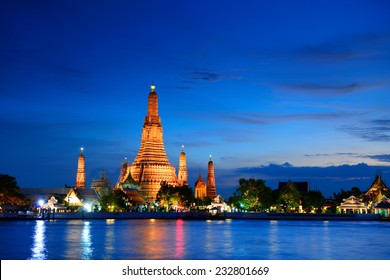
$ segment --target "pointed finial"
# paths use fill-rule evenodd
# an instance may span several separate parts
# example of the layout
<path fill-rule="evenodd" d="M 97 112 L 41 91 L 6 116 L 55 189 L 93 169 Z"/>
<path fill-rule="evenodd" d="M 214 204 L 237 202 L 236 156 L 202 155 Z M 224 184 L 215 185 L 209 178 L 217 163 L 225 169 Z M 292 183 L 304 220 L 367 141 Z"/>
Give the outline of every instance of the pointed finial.
<path fill-rule="evenodd" d="M 151 87 L 151 92 L 154 92 L 155 91 L 155 87 L 154 82 L 152 82 Z"/>
<path fill-rule="evenodd" d="M 83 153 L 84 148 L 82 146 L 80 149 L 81 153 Z"/>
<path fill-rule="evenodd" d="M 182 145 L 182 152 L 184 152 L 184 145 Z"/>
<path fill-rule="evenodd" d="M 212 155 L 210 153 L 210 162 L 212 159 Z"/>

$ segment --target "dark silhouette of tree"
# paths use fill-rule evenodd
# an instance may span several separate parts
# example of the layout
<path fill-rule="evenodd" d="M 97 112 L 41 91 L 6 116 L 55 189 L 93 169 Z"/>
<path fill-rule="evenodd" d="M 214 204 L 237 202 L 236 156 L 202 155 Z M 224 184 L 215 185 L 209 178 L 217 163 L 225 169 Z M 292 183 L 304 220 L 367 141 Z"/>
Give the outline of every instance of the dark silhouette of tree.
<path fill-rule="evenodd" d="M 303 196 L 303 207 L 307 212 L 311 212 L 312 210 L 316 210 L 317 212 L 321 212 L 322 209 L 321 208 L 323 204 L 324 200 L 324 198 L 321 192 L 319 191 L 310 191 Z"/>
<path fill-rule="evenodd" d="M 20 188 L 18 185 L 15 177 L 7 175 L 8 174 L 0 174 L 0 204 L 10 204 L 25 205 L 25 196 L 21 193 Z"/>

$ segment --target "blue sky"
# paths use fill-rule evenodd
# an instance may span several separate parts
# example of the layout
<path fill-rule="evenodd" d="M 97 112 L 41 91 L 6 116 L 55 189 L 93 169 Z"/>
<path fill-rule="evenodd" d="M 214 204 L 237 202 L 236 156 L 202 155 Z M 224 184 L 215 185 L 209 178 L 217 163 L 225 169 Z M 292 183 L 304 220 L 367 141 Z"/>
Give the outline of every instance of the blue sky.
<path fill-rule="evenodd" d="M 207 162 L 211 153 L 215 164 L 217 191 L 227 197 L 235 190 L 240 177 L 264 178 L 273 188 L 279 180 L 310 180 L 312 186 L 327 194 L 356 185 L 366 190 L 377 173 L 381 172 L 385 181 L 390 182 L 390 16 L 389 1 L 81 1 L 0 1 L 0 122 L 2 133 L 0 140 L 0 172 L 15 176 L 22 187 L 57 187 L 74 184 L 79 147 L 85 147 L 87 178 L 89 182 L 103 169 L 115 183 L 119 174 L 119 166 L 125 157 L 132 161 L 138 152 L 150 85 L 154 80 L 159 98 L 159 112 L 162 118 L 165 146 L 171 164 L 177 166 L 181 145 L 185 145 L 191 185 L 200 170 L 205 178 L 207 170 Z"/>

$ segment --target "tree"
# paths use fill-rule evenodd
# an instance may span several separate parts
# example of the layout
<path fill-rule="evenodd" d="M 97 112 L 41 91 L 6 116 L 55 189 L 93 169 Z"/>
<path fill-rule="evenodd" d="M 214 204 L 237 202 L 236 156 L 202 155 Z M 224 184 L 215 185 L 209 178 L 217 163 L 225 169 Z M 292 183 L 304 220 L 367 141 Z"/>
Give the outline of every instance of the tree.
<path fill-rule="evenodd" d="M 187 185 L 182 186 L 178 187 L 170 185 L 164 182 L 163 182 L 159 190 L 156 195 L 156 201 L 160 206 L 161 208 L 165 208 L 166 211 L 169 211 L 170 208 L 175 205 L 184 208 L 188 207 L 195 201 L 192 189 Z"/>
<path fill-rule="evenodd" d="M 310 212 L 313 210 L 317 210 L 317 212 L 321 211 L 321 207 L 322 207 L 324 200 L 324 198 L 321 192 L 319 191 L 310 191 L 303 196 L 303 206 L 306 211 Z"/>
<path fill-rule="evenodd" d="M 102 208 L 101 211 L 105 211 L 109 212 L 116 211 L 124 211 L 128 210 L 129 202 L 126 195 L 122 190 L 118 189 L 114 189 L 114 190 L 109 191 L 108 194 L 102 196 L 100 200 L 100 204 Z"/>
<path fill-rule="evenodd" d="M 15 177 L 4 174 L 0 174 L 0 204 L 10 204 L 25 205 L 25 198 L 23 194 L 21 193 L 20 188 L 18 185 Z"/>
<path fill-rule="evenodd" d="M 263 210 L 269 208 L 272 202 L 272 190 L 265 185 L 265 181 L 261 179 L 256 180 L 252 178 L 248 180 L 241 178 L 239 181 L 239 186 L 232 197 L 229 198 L 229 204 L 236 208 L 244 210 L 258 211 Z"/>
<path fill-rule="evenodd" d="M 300 193 L 292 182 L 289 182 L 280 189 L 279 192 L 278 200 L 277 200 L 279 204 L 283 204 L 283 206 L 287 212 L 293 211 L 294 212 L 299 205 L 299 202 L 301 198 L 301 194 Z"/>

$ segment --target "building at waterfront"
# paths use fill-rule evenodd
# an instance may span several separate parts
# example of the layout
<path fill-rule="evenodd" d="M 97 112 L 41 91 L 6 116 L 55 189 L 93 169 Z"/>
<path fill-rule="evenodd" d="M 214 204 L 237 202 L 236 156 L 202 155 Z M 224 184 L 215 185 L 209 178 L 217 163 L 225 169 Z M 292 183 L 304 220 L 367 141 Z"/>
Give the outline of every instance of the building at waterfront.
<path fill-rule="evenodd" d="M 363 213 L 367 214 L 367 208 L 365 204 L 358 198 L 354 196 L 350 196 L 349 198 L 343 199 L 343 201 L 339 207 L 339 211 L 342 213 L 352 213 L 363 214 Z"/>

